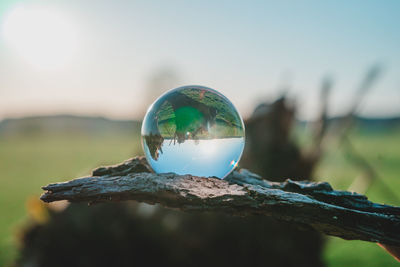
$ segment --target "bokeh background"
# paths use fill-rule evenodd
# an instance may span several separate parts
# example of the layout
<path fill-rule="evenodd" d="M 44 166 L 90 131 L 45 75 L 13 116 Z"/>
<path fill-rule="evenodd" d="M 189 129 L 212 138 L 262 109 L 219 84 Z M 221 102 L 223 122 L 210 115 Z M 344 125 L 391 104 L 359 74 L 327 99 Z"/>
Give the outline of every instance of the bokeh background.
<path fill-rule="evenodd" d="M 335 189 L 352 190 L 365 194 L 373 201 L 400 206 L 400 181 L 397 176 L 400 171 L 400 40 L 399 1 L 192 1 L 108 1 L 96 0 L 18 1 L 2 0 L 0 7 L 0 266 L 12 263 L 18 257 L 23 229 L 32 221 L 44 221 L 41 204 L 37 202 L 43 185 L 84 175 L 99 165 L 117 163 L 142 153 L 140 145 L 140 122 L 147 108 L 163 91 L 183 85 L 198 84 L 217 89 L 232 101 L 244 118 L 250 117 L 255 107 L 261 103 L 270 103 L 283 96 L 295 112 L 296 121 L 290 138 L 306 151 L 313 140 L 313 124 L 320 119 L 322 109 L 326 106 L 328 121 L 335 122 L 347 115 L 354 117 L 351 125 L 344 124 L 346 138 L 352 145 L 344 145 L 338 131 L 332 130 L 324 145 L 324 152 L 314 172 L 315 179 L 330 182 Z M 389 266 L 397 263 L 376 244 L 329 238 L 324 248 L 323 257 L 326 266 Z M 328 82 L 330 90 L 325 99 L 321 94 Z"/>

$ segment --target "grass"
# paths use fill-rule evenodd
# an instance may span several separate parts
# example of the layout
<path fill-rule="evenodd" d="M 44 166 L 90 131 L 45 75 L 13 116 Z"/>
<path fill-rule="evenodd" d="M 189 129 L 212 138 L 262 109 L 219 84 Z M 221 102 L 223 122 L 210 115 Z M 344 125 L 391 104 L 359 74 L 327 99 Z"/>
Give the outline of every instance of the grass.
<path fill-rule="evenodd" d="M 370 132 L 359 130 L 352 133 L 351 138 L 352 143 L 356 151 L 364 156 L 378 173 L 379 179 L 372 184 L 365 194 L 368 196 L 371 201 L 400 206 L 400 180 L 398 176 L 400 172 L 400 151 L 397 146 L 400 142 L 400 128 L 385 132 Z M 358 241 L 346 241 L 339 238 L 329 238 L 325 252 L 324 257 L 329 266 L 335 267 L 338 266 L 399 266 L 397 262 L 387 254 L 384 250 L 373 243 Z M 327 181 L 336 189 L 342 190 L 346 190 L 353 181 L 360 173 L 360 169 L 350 163 L 350 159 L 351 155 L 344 149 L 336 145 L 329 151 L 317 170 L 316 175 L 320 180 Z M 391 195 L 396 194 L 397 198 Z"/>
<path fill-rule="evenodd" d="M 400 206 L 400 180 L 398 176 L 400 172 L 400 150 L 397 148 L 400 143 L 400 127 L 389 131 L 381 132 L 375 132 L 371 133 L 363 130 L 357 130 L 351 134 L 350 139 L 357 153 L 361 154 L 377 172 L 379 179 L 373 182 L 366 194 L 372 201 Z M 329 182 L 335 189 L 346 190 L 353 181 L 361 172 L 360 168 L 351 163 L 352 154 L 341 146 L 333 144 L 321 163 L 318 168 L 315 176 L 322 180 Z M 393 194 L 397 195 L 397 197 L 391 195 Z M 389 193 L 387 187 L 391 191 Z"/>
<path fill-rule="evenodd" d="M 14 240 L 18 227 L 22 225 L 26 217 L 25 203 L 28 197 L 39 197 L 42 192 L 40 187 L 51 182 L 60 181 L 87 174 L 94 168 L 102 164 L 108 165 L 118 163 L 136 154 L 139 149 L 139 144 L 137 138 L 127 135 L 90 137 L 82 135 L 72 136 L 59 135 L 55 136 L 19 137 L 0 139 L 0 209 L 1 213 L 0 222 L 0 267 L 7 264 L 16 256 L 16 245 Z"/>
<path fill-rule="evenodd" d="M 0 267 L 10 263 L 16 255 L 16 245 L 14 239 L 19 227 L 23 224 L 26 218 L 25 202 L 31 196 L 38 197 L 41 193 L 41 186 L 51 182 L 60 181 L 87 174 L 96 166 L 117 163 L 141 152 L 138 138 L 133 135 L 119 134 L 92 137 L 76 134 L 72 135 L 26 136 L 17 136 L 0 139 Z M 400 180 L 397 176 L 400 171 L 400 151 L 396 145 L 400 143 L 400 129 L 387 132 L 378 132 L 372 133 L 357 131 L 352 134 L 352 138 L 355 148 L 367 158 L 377 170 L 384 183 L 396 193 L 400 191 Z M 396 262 L 376 244 L 358 241 L 345 241 L 338 238 L 329 238 L 324 255 L 328 266 L 395 266 Z M 337 148 L 333 144 L 331 149 L 320 165 L 315 176 L 331 183 L 335 189 L 346 189 L 361 171 L 348 162 L 349 157 L 343 149 Z M 374 201 L 400 205 L 397 200 L 389 197 L 382 182 L 376 181 L 367 192 L 370 199 Z"/>

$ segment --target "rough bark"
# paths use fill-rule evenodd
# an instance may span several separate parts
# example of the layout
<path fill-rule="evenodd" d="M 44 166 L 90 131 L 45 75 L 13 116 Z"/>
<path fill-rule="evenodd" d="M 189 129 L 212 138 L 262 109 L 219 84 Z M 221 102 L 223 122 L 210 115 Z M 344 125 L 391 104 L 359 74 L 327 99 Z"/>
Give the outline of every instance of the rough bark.
<path fill-rule="evenodd" d="M 158 203 L 163 206 L 188 211 L 219 211 L 234 215 L 245 216 L 251 214 L 256 214 L 269 216 L 296 224 L 300 227 L 310 227 L 320 232 L 350 240 L 362 240 L 382 243 L 395 246 L 400 246 L 400 207 L 389 206 L 370 202 L 365 196 L 350 192 L 333 190 L 329 184 L 324 182 L 317 183 L 304 181 L 298 182 L 287 180 L 281 183 L 270 182 L 244 169 L 238 172 L 234 172 L 225 179 L 197 177 L 189 175 L 177 175 L 172 173 L 162 174 L 156 174 L 151 172 L 144 158 L 137 157 L 115 166 L 99 168 L 93 171 L 92 176 L 76 179 L 61 183 L 50 184 L 42 188 L 46 191 L 41 197 L 42 201 L 49 202 L 60 200 L 68 200 L 72 202 L 92 202 L 135 200 L 153 204 Z"/>

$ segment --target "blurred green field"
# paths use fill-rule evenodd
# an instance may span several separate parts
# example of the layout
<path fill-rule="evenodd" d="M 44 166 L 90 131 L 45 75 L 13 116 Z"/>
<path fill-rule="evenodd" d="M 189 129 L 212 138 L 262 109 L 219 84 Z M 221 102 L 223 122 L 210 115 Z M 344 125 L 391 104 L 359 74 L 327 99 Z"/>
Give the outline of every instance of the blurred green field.
<path fill-rule="evenodd" d="M 92 137 L 82 134 L 69 134 L 38 135 L 29 137 L 25 136 L 0 137 L 0 267 L 10 263 L 17 253 L 15 238 L 19 228 L 27 218 L 25 206 L 27 198 L 31 196 L 38 197 L 41 193 L 41 186 L 51 182 L 60 181 L 87 174 L 94 168 L 101 165 L 118 163 L 141 152 L 139 140 L 132 135 L 124 134 L 105 135 Z M 359 130 L 351 135 L 356 148 L 374 165 L 385 183 L 396 193 L 400 191 L 400 181 L 397 176 L 400 171 L 400 150 L 396 147 L 400 142 L 400 128 L 385 132 L 368 133 Z M 336 238 L 330 238 L 324 256 L 329 266 L 393 266 L 397 263 L 378 246 L 371 243 L 356 241 L 346 241 Z M 348 162 L 348 157 L 343 150 L 332 145 L 332 149 L 327 154 L 316 173 L 317 177 L 330 183 L 337 189 L 345 189 L 361 171 Z M 374 201 L 400 205 L 396 200 L 388 196 L 380 182 L 375 182 L 367 192 L 370 199 Z"/>
<path fill-rule="evenodd" d="M 356 151 L 362 155 L 374 168 L 379 176 L 379 180 L 373 182 L 365 194 L 366 194 L 371 201 L 400 206 L 400 180 L 398 175 L 400 172 L 400 127 L 385 131 L 367 131 L 358 129 L 353 132 L 350 139 Z M 330 238 L 325 251 L 324 257 L 329 266 L 398 266 L 398 263 L 392 258 L 382 249 L 375 244 L 367 242 L 357 241 L 346 241 L 339 238 Z M 351 163 L 351 154 L 346 150 L 336 144 L 333 144 L 316 171 L 315 177 L 322 181 L 328 181 L 335 189 L 342 190 L 346 190 L 356 177 L 360 175 L 361 171 L 358 167 Z M 387 191 L 387 186 L 392 193 Z"/>
<path fill-rule="evenodd" d="M 51 182 L 60 181 L 88 174 L 90 170 L 102 164 L 108 165 L 117 163 L 136 155 L 139 148 L 139 141 L 131 135 L 122 135 L 113 136 L 107 135 L 92 137 L 85 135 L 57 135 L 26 137 L 20 136 L 0 140 L 0 209 L 1 213 L 0 222 L 0 266 L 3 266 L 16 256 L 15 235 L 26 218 L 26 211 L 25 204 L 28 197 L 32 196 L 39 197 L 41 193 L 41 186 Z"/>

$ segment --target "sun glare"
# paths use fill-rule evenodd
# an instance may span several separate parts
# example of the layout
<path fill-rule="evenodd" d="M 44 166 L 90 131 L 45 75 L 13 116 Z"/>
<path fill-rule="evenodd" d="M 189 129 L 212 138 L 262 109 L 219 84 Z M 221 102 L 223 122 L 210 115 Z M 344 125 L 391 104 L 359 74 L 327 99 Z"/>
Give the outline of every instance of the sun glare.
<path fill-rule="evenodd" d="M 3 35 L 6 43 L 18 53 L 25 61 L 34 66 L 41 69 L 55 69 L 66 66 L 73 58 L 76 53 L 78 41 L 76 28 L 74 23 L 57 10 L 45 7 L 23 6 L 18 6 L 10 11 L 5 17 L 3 24 Z"/>

